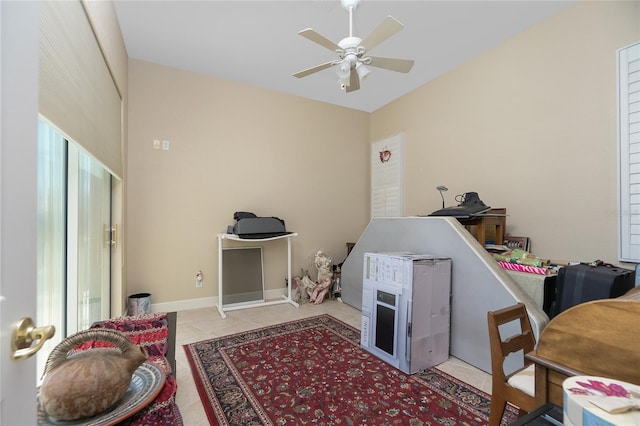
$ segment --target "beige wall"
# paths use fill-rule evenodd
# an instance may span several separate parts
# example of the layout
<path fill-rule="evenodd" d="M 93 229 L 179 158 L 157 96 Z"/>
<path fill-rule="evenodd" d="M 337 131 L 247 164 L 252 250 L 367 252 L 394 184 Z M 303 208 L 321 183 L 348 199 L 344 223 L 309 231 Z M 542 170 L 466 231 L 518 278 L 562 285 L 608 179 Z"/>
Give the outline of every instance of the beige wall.
<path fill-rule="evenodd" d="M 234 223 L 233 214 L 237 211 L 251 211 L 260 216 L 275 216 L 285 220 L 287 230 L 300 233 L 292 242 L 294 274 L 309 264 L 315 249 L 326 249 L 338 263 L 346 256 L 346 242 L 356 240 L 369 220 L 369 114 L 136 60 L 129 60 L 129 104 L 127 277 L 128 293 L 152 292 L 154 304 L 197 299 L 217 296 L 217 235 Z M 276 243 L 265 246 L 267 288 L 283 288 L 286 274 L 286 246 Z M 171 148 L 167 151 L 152 149 L 153 139 L 168 140 Z M 197 289 L 195 275 L 200 269 L 204 275 L 204 286 Z"/>
<path fill-rule="evenodd" d="M 507 231 L 514 235 L 532 237 L 532 252 L 543 258 L 584 261 L 599 259 L 617 262 L 617 145 L 616 122 L 616 50 L 640 39 L 640 2 L 580 2 L 372 114 L 371 139 L 375 141 L 402 130 L 405 134 L 406 175 L 405 180 L 405 211 L 407 215 L 431 213 L 442 205 L 436 185 L 447 185 L 447 205 L 454 205 L 454 195 L 475 190 L 487 205 L 508 208 Z"/>
<path fill-rule="evenodd" d="M 127 293 L 152 292 L 154 304 L 216 297 L 217 293 L 217 235 L 233 223 L 232 213 L 242 210 L 285 219 L 288 230 L 301 234 L 293 240 L 293 270 L 309 266 L 314 250 L 327 249 L 338 263 L 345 256 L 345 241 L 356 241 L 369 219 L 369 143 L 399 132 L 405 133 L 405 215 L 427 214 L 441 207 L 436 185 L 448 185 L 447 204 L 454 205 L 454 195 L 475 190 L 488 205 L 508 208 L 507 232 L 531 237 L 533 252 L 542 257 L 563 260 L 617 260 L 616 50 L 640 39 L 640 8 L 638 2 L 580 2 L 515 37 L 372 114 L 368 114 L 135 60 L 129 60 L 129 102 Z M 284 284 L 285 270 L 268 266 L 266 273 L 272 289 Z M 272 264 L 283 265 L 284 244 L 264 248 Z M 152 150 L 153 139 L 170 140 L 170 151 Z M 195 288 L 196 271 L 204 272 L 204 288 Z"/>

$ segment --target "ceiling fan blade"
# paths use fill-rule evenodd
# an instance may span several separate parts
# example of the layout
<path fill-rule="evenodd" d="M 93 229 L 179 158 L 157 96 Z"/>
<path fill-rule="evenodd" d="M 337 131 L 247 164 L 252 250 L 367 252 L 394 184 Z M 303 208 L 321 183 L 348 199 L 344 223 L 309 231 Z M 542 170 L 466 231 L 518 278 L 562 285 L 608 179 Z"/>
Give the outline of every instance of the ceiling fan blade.
<path fill-rule="evenodd" d="M 354 91 L 359 90 L 360 86 L 359 76 L 355 69 L 355 67 L 352 67 L 351 69 L 349 85 L 345 89 L 347 93 Z"/>
<path fill-rule="evenodd" d="M 409 72 L 414 64 L 414 60 L 399 59 L 393 58 L 375 57 L 371 57 L 371 62 L 369 65 L 376 67 L 398 72 L 407 73 Z"/>
<path fill-rule="evenodd" d="M 308 29 L 301 30 L 298 34 L 326 48 L 332 51 L 341 50 L 340 46 L 323 36 L 311 28 L 306 28 Z"/>
<path fill-rule="evenodd" d="M 329 68 L 334 65 L 334 61 L 331 61 L 303 70 L 293 74 L 294 77 L 301 78 L 320 71 Z"/>
<path fill-rule="evenodd" d="M 376 46 L 390 37 L 402 29 L 404 25 L 391 16 L 389 15 L 368 35 L 364 38 L 360 44 L 365 47 L 368 51 L 372 50 Z"/>

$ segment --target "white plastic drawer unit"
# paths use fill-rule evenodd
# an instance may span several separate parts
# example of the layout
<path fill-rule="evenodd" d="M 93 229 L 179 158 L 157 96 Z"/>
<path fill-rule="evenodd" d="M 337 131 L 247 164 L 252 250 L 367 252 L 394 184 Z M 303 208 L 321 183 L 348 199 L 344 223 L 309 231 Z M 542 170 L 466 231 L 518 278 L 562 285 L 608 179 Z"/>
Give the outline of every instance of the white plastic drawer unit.
<path fill-rule="evenodd" d="M 451 259 L 407 253 L 365 253 L 364 257 L 361 341 L 362 347 L 379 358 L 406 373 L 411 374 L 448 360 L 449 346 L 451 276 Z"/>

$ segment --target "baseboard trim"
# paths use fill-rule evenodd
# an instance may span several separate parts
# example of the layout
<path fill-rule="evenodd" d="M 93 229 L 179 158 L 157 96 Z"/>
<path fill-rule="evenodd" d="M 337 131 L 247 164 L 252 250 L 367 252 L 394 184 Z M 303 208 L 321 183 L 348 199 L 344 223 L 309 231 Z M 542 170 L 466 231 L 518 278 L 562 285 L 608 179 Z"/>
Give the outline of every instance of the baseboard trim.
<path fill-rule="evenodd" d="M 181 300 L 170 302 L 156 303 L 152 303 L 151 308 L 152 312 L 167 312 L 189 310 L 212 307 L 216 307 L 218 299 L 217 297 L 205 297 L 205 298 Z"/>
<path fill-rule="evenodd" d="M 218 296 L 209 297 L 194 299 L 181 300 L 170 302 L 152 303 L 151 310 L 153 313 L 160 312 L 168 312 L 188 310 L 217 307 L 218 301 Z M 276 290 L 271 290 L 265 291 L 265 299 L 276 299 L 280 297 L 286 296 L 286 289 L 280 289 Z"/>

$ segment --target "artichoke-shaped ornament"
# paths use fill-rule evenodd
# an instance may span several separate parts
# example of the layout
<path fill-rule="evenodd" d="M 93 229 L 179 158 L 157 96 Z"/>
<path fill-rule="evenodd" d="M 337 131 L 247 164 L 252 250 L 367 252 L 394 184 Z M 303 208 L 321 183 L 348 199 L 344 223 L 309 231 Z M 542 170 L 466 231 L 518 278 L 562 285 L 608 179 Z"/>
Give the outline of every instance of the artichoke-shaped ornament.
<path fill-rule="evenodd" d="M 48 416 L 60 420 L 74 420 L 97 415 L 111 408 L 121 399 L 128 389 L 134 372 L 148 357 L 145 349 L 132 343 L 126 335 L 116 330 L 106 329 L 90 329 L 71 335 L 55 347 L 49 356 L 45 368 L 44 377 L 39 396 L 42 409 Z M 102 341 L 114 344 L 116 348 L 95 348 L 69 353 L 71 349 L 90 341 Z"/>

